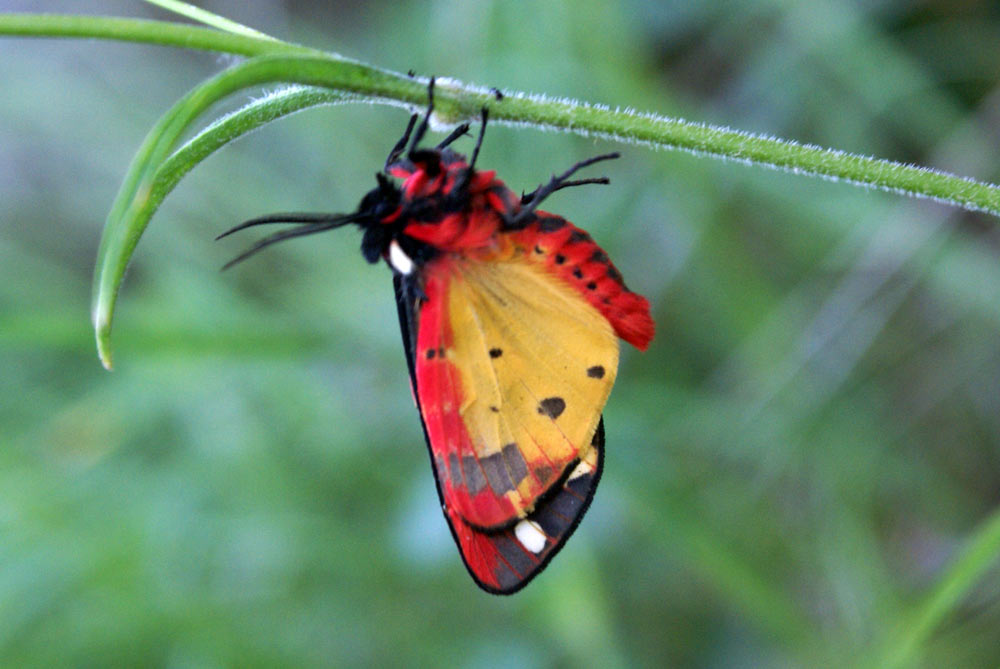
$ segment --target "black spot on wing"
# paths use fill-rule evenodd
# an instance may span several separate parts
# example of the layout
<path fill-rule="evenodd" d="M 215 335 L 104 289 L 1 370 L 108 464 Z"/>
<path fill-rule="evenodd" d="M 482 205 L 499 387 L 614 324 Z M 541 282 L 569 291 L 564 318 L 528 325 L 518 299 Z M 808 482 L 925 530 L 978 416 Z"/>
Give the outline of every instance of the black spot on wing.
<path fill-rule="evenodd" d="M 489 356 L 494 359 L 503 356 L 503 350 L 497 347 L 489 349 Z"/>
<path fill-rule="evenodd" d="M 605 374 L 605 370 L 603 366 L 599 365 L 595 365 L 588 368 L 587 371 L 587 376 L 591 378 L 599 379 L 603 378 Z"/>
<path fill-rule="evenodd" d="M 566 259 L 565 255 L 560 254 L 556 254 L 554 258 L 555 263 L 560 265 L 565 263 Z"/>
<path fill-rule="evenodd" d="M 566 221 L 559 217 L 551 216 L 549 217 L 543 217 L 539 219 L 538 230 L 543 233 L 549 233 L 554 232 L 562 228 L 566 225 Z"/>
<path fill-rule="evenodd" d="M 584 275 L 583 274 L 582 270 L 578 267 L 574 269 L 572 273 L 574 277 L 578 279 L 582 279 Z"/>
<path fill-rule="evenodd" d="M 436 350 L 432 348 L 426 350 L 426 357 L 429 361 L 435 357 L 436 351 Z"/>
<path fill-rule="evenodd" d="M 537 410 L 539 414 L 545 415 L 553 419 L 558 418 L 563 412 L 565 410 L 566 404 L 563 398 L 559 397 L 544 398 L 540 403 Z"/>

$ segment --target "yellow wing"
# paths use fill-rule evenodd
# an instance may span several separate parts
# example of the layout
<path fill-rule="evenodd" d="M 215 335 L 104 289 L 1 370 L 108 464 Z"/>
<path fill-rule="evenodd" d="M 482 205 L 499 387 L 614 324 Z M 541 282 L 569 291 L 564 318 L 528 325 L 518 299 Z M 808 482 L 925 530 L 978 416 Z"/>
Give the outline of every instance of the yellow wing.
<path fill-rule="evenodd" d="M 499 260 L 485 261 L 460 257 L 441 258 L 429 275 L 437 278 L 430 287 L 442 301 L 439 319 L 421 319 L 421 348 L 437 348 L 444 354 L 430 360 L 418 355 L 418 379 L 422 367 L 439 369 L 436 375 L 424 372 L 427 382 L 417 383 L 446 505 L 451 506 L 471 527 L 498 528 L 530 514 L 539 498 L 565 480 L 570 466 L 594 460 L 591 443 L 618 369 L 618 339 L 608 321 L 569 284 L 520 252 Z M 462 425 L 447 419 L 456 411 Z"/>

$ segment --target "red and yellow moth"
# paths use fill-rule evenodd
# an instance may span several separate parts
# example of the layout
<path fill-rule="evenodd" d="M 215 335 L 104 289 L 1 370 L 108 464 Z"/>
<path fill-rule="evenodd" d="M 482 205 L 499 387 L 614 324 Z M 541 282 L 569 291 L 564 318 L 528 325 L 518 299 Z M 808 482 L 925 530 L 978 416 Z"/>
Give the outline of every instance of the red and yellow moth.
<path fill-rule="evenodd" d="M 249 220 L 219 236 L 261 224 L 292 223 L 298 226 L 265 237 L 229 263 L 228 267 L 279 241 L 353 224 L 363 229 L 362 254 L 371 264 L 383 259 L 392 270 L 406 359 L 444 514 L 470 575 L 483 590 L 508 595 L 523 587 L 544 568 L 572 534 L 592 500 L 602 470 L 604 441 L 603 410 L 618 371 L 618 337 L 644 351 L 655 334 L 647 299 L 627 289 L 620 273 L 587 233 L 560 217 L 537 208 L 555 190 L 590 183 L 607 183 L 607 178 L 569 179 L 579 169 L 619 155 L 609 153 L 582 162 L 527 195 L 518 196 L 491 172 L 475 169 L 489 114 L 482 109 L 482 126 L 470 161 L 448 147 L 470 129 L 464 123 L 434 148 L 420 148 L 433 108 L 433 78 L 424 118 L 414 115 L 377 176 L 378 186 L 365 195 L 355 212 L 347 214 L 282 213 Z"/>

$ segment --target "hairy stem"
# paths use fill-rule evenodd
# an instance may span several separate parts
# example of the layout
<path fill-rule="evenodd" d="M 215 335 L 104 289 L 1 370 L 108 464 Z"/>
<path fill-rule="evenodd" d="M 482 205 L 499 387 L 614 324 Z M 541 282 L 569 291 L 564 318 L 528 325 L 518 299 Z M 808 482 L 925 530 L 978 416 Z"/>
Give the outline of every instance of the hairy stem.
<path fill-rule="evenodd" d="M 680 119 L 605 108 L 584 103 L 511 93 L 490 105 L 493 118 L 499 121 L 594 135 L 616 141 L 629 141 L 663 148 L 676 149 L 834 179 L 941 201 L 1000 216 L 1000 186 L 933 170 L 687 121 Z M 57 37 L 94 37 L 216 51 L 248 56 L 278 54 L 323 57 L 344 63 L 349 61 L 341 57 L 281 41 L 168 22 L 116 18 L 51 15 L 11 14 L 0 16 L 0 34 Z M 455 110 L 472 117 L 487 96 L 487 90 L 451 82 L 450 90 Z M 399 86 L 392 90 L 362 84 L 348 92 L 394 99 L 414 103 L 413 86 Z M 388 72 L 366 64 L 352 63 L 375 78 Z M 395 75 L 402 84 L 404 77 Z"/>

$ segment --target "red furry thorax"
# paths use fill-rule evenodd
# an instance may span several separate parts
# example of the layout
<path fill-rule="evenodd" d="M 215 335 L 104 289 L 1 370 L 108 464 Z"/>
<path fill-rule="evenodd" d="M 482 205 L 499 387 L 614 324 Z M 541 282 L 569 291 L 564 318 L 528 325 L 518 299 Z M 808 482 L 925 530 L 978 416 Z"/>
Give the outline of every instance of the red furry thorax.
<path fill-rule="evenodd" d="M 463 202 L 455 203 L 450 197 L 468 169 L 467 163 L 458 154 L 444 151 L 438 169 L 430 170 L 427 164 L 404 162 L 389 167 L 389 173 L 402 181 L 400 207 L 382 222 L 395 223 L 400 215 L 422 200 L 424 205 L 441 207 L 441 216 L 435 219 L 403 221 L 402 233 L 445 253 L 471 255 L 483 260 L 509 255 L 511 248 L 535 262 L 542 262 L 552 274 L 571 285 L 609 321 L 618 335 L 641 350 L 646 350 L 653 336 L 655 328 L 646 298 L 627 289 L 621 274 L 605 253 L 586 232 L 560 217 L 543 211 L 535 211 L 529 224 L 513 229 L 505 229 L 504 224 L 521 211 L 521 199 L 490 171 L 474 171 L 469 175 Z"/>

